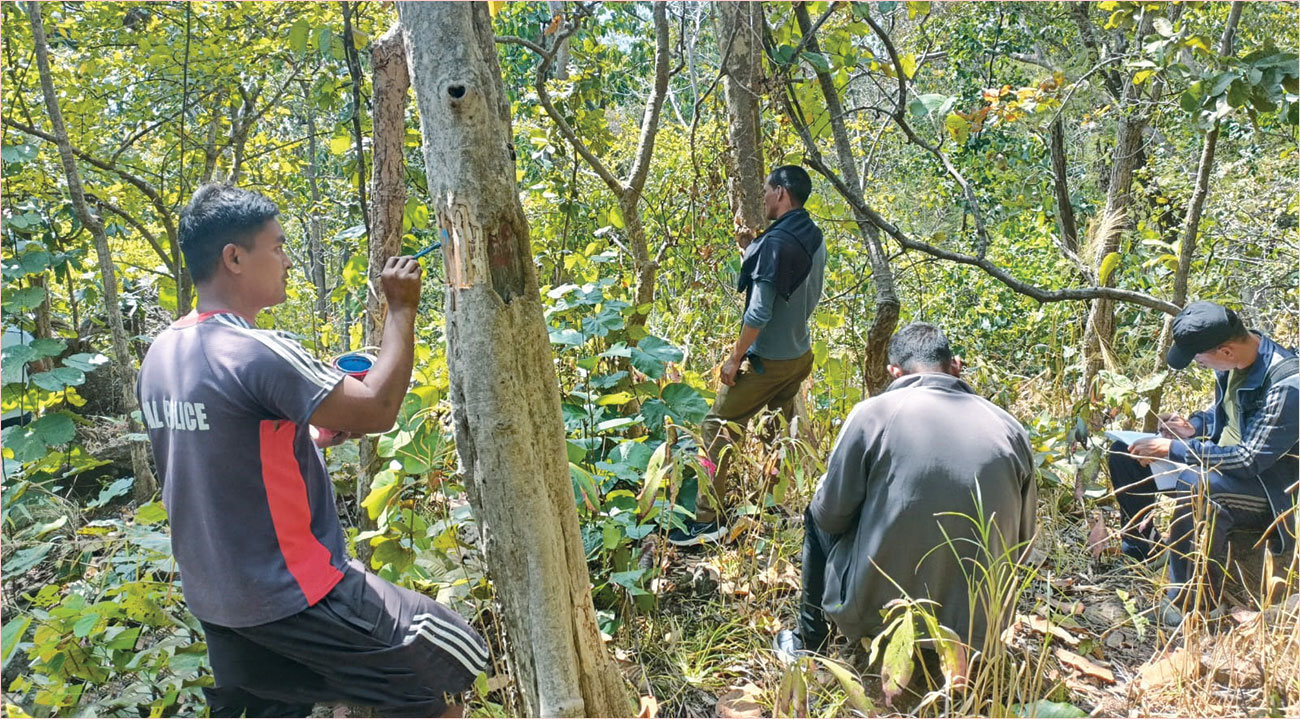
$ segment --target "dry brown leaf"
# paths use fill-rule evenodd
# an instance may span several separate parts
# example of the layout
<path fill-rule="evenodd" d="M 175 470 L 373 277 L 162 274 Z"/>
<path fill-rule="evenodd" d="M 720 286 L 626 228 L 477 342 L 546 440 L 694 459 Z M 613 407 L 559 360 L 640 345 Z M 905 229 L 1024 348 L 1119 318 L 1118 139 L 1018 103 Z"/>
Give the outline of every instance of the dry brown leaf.
<path fill-rule="evenodd" d="M 1034 632 L 1041 635 L 1051 635 L 1071 646 L 1079 645 L 1079 639 L 1061 627 L 1036 615 L 1019 615 L 1018 620 Z"/>
<path fill-rule="evenodd" d="M 716 712 L 715 716 L 723 718 L 751 718 L 762 717 L 764 713 L 763 707 L 758 701 L 760 691 L 758 687 L 752 683 L 747 683 L 720 696 L 715 707 Z"/>
<path fill-rule="evenodd" d="M 1056 648 L 1055 654 L 1062 664 L 1089 677 L 1097 679 L 1107 684 L 1115 684 L 1115 677 L 1112 671 L 1078 654 L 1063 648 Z"/>
<path fill-rule="evenodd" d="M 745 532 L 758 527 L 759 523 L 751 518 L 744 516 L 739 516 L 729 530 L 726 541 L 727 545 L 733 543 Z"/>
<path fill-rule="evenodd" d="M 1259 612 L 1242 608 L 1236 610 L 1231 613 L 1231 618 L 1239 624 L 1246 624 L 1254 620 L 1259 616 Z"/>
<path fill-rule="evenodd" d="M 1048 598 L 1047 602 L 1056 612 L 1068 615 L 1079 615 L 1083 613 L 1085 608 L 1082 602 L 1076 600 L 1072 601 L 1055 598 Z"/>
<path fill-rule="evenodd" d="M 636 715 L 638 719 L 653 719 L 657 717 L 658 707 L 657 701 L 654 696 L 644 695 L 640 697 L 640 712 Z"/>
<path fill-rule="evenodd" d="M 1198 676 L 1201 670 L 1201 658 L 1184 649 L 1179 649 L 1164 657 L 1155 659 L 1142 666 L 1139 671 L 1139 686 L 1144 692 L 1158 687 L 1171 685 Z"/>
<path fill-rule="evenodd" d="M 1110 534 L 1105 523 L 1104 517 L 1099 513 L 1095 522 L 1090 529 L 1087 542 L 1089 551 L 1093 558 L 1098 558 L 1106 551 L 1110 538 Z"/>
<path fill-rule="evenodd" d="M 1207 668 L 1213 671 L 1215 682 L 1232 687 L 1258 687 L 1262 679 L 1260 668 L 1256 663 L 1245 657 L 1234 657 L 1223 660 L 1219 663 Z"/>

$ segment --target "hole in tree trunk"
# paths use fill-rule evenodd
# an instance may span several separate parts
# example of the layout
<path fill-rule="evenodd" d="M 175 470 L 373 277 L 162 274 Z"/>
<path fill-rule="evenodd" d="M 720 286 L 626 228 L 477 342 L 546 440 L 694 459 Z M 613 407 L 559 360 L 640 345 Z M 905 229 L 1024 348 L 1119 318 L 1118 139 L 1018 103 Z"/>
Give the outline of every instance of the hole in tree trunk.
<path fill-rule="evenodd" d="M 466 89 L 464 85 L 455 84 L 448 86 L 448 93 L 452 98 L 459 99 L 465 95 Z"/>

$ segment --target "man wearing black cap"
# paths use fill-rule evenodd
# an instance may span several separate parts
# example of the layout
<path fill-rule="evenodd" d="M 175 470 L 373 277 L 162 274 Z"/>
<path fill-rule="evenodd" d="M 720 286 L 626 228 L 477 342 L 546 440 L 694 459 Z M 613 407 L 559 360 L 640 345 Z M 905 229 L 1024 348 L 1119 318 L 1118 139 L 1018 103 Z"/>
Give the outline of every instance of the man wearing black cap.
<path fill-rule="evenodd" d="M 1171 586 L 1163 603 L 1162 617 L 1168 625 L 1181 622 L 1180 608 L 1192 594 L 1186 586 L 1192 576 L 1195 529 L 1193 498 L 1203 496 L 1207 521 L 1213 523 L 1206 555 L 1220 557 L 1229 532 L 1235 529 L 1269 530 L 1273 550 L 1285 552 L 1294 547 L 1293 514 L 1274 525 L 1276 518 L 1295 508 L 1299 430 L 1297 356 L 1260 333 L 1248 331 L 1235 312 L 1209 301 L 1191 302 L 1172 322 L 1174 343 L 1167 356 L 1169 366 L 1181 370 L 1193 362 L 1216 372 L 1215 404 L 1211 408 L 1186 418 L 1172 414 L 1160 416 L 1161 436 L 1113 446 L 1108 461 L 1112 482 L 1127 526 L 1133 527 L 1143 520 L 1155 500 L 1155 489 L 1150 466 L 1154 459 L 1167 459 L 1190 466 L 1178 476 L 1174 491 L 1177 502 L 1171 527 L 1169 566 Z M 1156 537 L 1154 533 L 1125 535 L 1123 551 L 1134 559 L 1145 560 Z M 1210 561 L 1211 587 L 1216 589 L 1222 572 Z"/>

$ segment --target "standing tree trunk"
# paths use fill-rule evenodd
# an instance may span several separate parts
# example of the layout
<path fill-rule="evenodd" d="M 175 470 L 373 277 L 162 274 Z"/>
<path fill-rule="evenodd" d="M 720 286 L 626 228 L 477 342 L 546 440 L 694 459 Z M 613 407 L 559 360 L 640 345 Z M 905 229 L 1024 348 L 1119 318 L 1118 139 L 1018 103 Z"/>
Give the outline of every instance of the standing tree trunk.
<path fill-rule="evenodd" d="M 1098 270 L 1098 286 L 1114 287 L 1114 271 L 1105 277 L 1100 277 L 1100 267 L 1108 255 L 1118 251 L 1124 223 L 1119 219 L 1126 216 L 1132 199 L 1133 174 L 1143 156 L 1142 148 L 1143 134 L 1149 120 L 1149 109 L 1143 105 L 1142 89 L 1130 77 L 1126 82 L 1118 108 L 1120 115 L 1117 125 L 1116 140 L 1105 208 L 1097 227 L 1105 229 L 1093 242 L 1096 248 L 1095 256 L 1088 258 Z M 1102 368 L 1113 364 L 1113 341 L 1115 333 L 1114 302 L 1108 299 L 1096 299 L 1092 304 L 1085 327 L 1084 344 L 1084 389 L 1090 391 L 1096 375 Z M 1136 37 L 1143 38 L 1153 30 L 1152 12 L 1146 12 L 1138 27 Z"/>
<path fill-rule="evenodd" d="M 1063 250 L 1067 252 L 1069 257 L 1077 260 L 1079 249 L 1077 223 L 1069 191 L 1067 175 L 1067 162 L 1064 144 L 1064 121 L 1059 115 L 1050 127 L 1050 154 L 1053 176 L 1053 184 L 1057 207 L 1057 216 Z"/>
<path fill-rule="evenodd" d="M 762 34 L 762 7 L 760 2 L 716 2 L 719 15 L 718 50 L 723 58 L 724 88 L 728 117 L 729 144 L 728 159 L 728 190 L 738 244 L 743 248 L 763 231 L 765 224 L 762 183 L 765 175 L 761 146 L 761 134 L 758 93 L 762 77 L 761 40 Z"/>
<path fill-rule="evenodd" d="M 509 105 L 501 79 L 490 18 L 486 3 L 398 3 L 410 71 L 419 110 L 427 176 L 440 228 L 449 235 L 443 249 L 446 274 L 447 351 L 457 450 L 475 511 L 486 535 L 486 555 L 508 634 L 510 663 L 528 716 L 625 716 L 631 708 L 623 681 L 606 653 L 598 630 L 568 467 L 557 383 L 530 246 L 529 231 L 517 193 Z"/>
<path fill-rule="evenodd" d="M 864 374 L 869 392 L 873 395 L 883 392 L 891 380 L 887 372 L 888 343 L 897 325 L 901 307 L 888 258 L 880 239 L 879 230 L 866 214 L 860 211 L 857 204 L 849 201 L 854 208 L 854 218 L 866 246 L 872 270 L 872 281 L 875 288 L 875 313 L 867 334 Z M 862 182 L 854 160 L 852 146 L 844 122 L 845 112 L 829 72 L 817 70 L 816 75 L 825 101 L 837 155 L 840 175 L 849 192 L 856 198 L 863 198 Z M 806 3 L 795 4 L 796 18 L 802 33 L 808 36 L 807 47 L 810 52 L 816 54 L 820 52 Z M 812 142 L 811 136 L 804 132 L 806 144 Z"/>
<path fill-rule="evenodd" d="M 636 283 L 634 303 L 637 307 L 653 302 L 658 263 L 650 253 L 640 213 L 639 204 L 647 177 L 669 79 L 670 46 L 666 2 L 654 2 L 652 8 L 655 42 L 654 82 L 647 99 L 634 160 L 626 182 L 620 179 L 594 155 L 553 103 L 546 86 L 550 70 L 561 51 L 566 51 L 568 39 L 577 29 L 578 18 L 573 19 L 557 33 L 553 46 L 549 49 L 512 37 L 497 38 L 499 42 L 522 44 L 542 55 L 535 77 L 535 88 L 541 105 L 563 136 L 609 188 L 614 195 L 625 224 L 624 230 L 632 257 Z M 634 312 L 627 322 L 630 327 L 644 326 L 649 312 Z"/>
<path fill-rule="evenodd" d="M 92 234 L 103 282 L 107 318 L 112 338 L 112 350 L 118 385 L 121 389 L 129 432 L 133 434 L 142 432 L 132 415 L 139 408 L 135 395 L 134 367 L 118 302 L 116 272 L 111 256 L 103 223 L 89 209 L 53 84 L 39 2 L 27 3 L 27 12 L 32 26 L 34 47 L 44 99 L 66 178 L 74 210 L 80 221 Z M 131 441 L 130 452 L 135 477 L 134 494 L 137 501 L 147 501 L 157 490 L 156 480 L 150 468 L 146 444 L 140 441 Z"/>
<path fill-rule="evenodd" d="M 1186 304 L 1191 265 L 1197 244 L 1200 222 L 1209 190 L 1209 180 L 1213 167 L 1217 141 L 1220 131 L 1220 122 L 1216 120 L 1206 135 L 1198 165 L 1194 188 L 1182 230 L 1177 269 L 1175 273 L 1172 302 L 1180 307 Z M 1228 57 L 1232 51 L 1233 40 L 1244 4 L 1239 0 L 1232 4 L 1227 23 L 1220 40 L 1219 56 Z M 1151 432 L 1157 430 L 1157 416 L 1160 412 L 1165 384 L 1161 382 L 1147 397 L 1151 412 L 1144 419 L 1144 431 Z M 1172 317 L 1168 317 L 1162 331 L 1156 362 L 1161 366 L 1172 343 Z"/>
<path fill-rule="evenodd" d="M 372 45 L 372 161 L 370 203 L 371 215 L 369 243 L 369 287 L 380 288 L 380 274 L 387 259 L 400 253 L 404 212 L 406 200 L 404 148 L 405 118 L 410 82 L 401 27 L 396 24 Z M 378 346 L 382 340 L 387 309 L 386 298 L 380 293 L 367 289 L 365 345 Z M 365 437 L 359 442 L 360 458 L 357 492 L 358 502 L 363 497 L 380 465 L 375 438 Z M 361 512 L 359 522 L 367 530 L 374 524 L 367 512 Z M 369 552 L 369 544 L 358 546 L 358 551 Z"/>
<path fill-rule="evenodd" d="M 329 320 L 329 304 L 330 292 L 326 279 L 326 257 L 324 245 L 324 223 L 321 214 L 321 197 L 319 186 L 318 146 L 316 140 L 316 120 L 314 104 L 308 86 L 304 83 L 304 97 L 307 114 L 307 147 L 308 173 L 307 177 L 312 204 L 309 214 L 308 229 L 308 256 L 309 274 L 315 290 L 315 316 L 312 321 L 316 325 Z M 322 343 L 321 350 L 328 351 L 329 343 Z"/>
<path fill-rule="evenodd" d="M 568 80 L 568 68 L 570 53 L 568 38 L 563 38 L 555 49 L 554 76 L 555 80 Z M 547 5 L 553 17 L 563 17 L 565 13 L 565 0 L 548 0 Z"/>

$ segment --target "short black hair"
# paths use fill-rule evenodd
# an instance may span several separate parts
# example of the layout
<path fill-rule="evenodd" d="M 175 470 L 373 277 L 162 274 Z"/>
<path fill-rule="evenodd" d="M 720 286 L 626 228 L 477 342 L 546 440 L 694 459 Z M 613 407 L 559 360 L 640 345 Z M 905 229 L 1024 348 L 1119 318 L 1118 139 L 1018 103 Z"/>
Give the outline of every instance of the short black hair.
<path fill-rule="evenodd" d="M 899 330 L 891 339 L 889 345 L 889 363 L 898 367 L 909 373 L 927 369 L 936 369 L 946 370 L 951 366 L 953 354 L 948 340 L 941 330 L 935 326 L 927 323 L 917 322 L 908 325 Z"/>
<path fill-rule="evenodd" d="M 196 283 L 205 282 L 215 274 L 218 261 L 225 245 L 233 243 L 251 250 L 255 232 L 279 214 L 278 207 L 263 195 L 222 183 L 210 183 L 199 186 L 188 205 L 180 212 L 179 235 L 180 245 L 192 280 Z"/>
<path fill-rule="evenodd" d="M 768 184 L 772 187 L 781 187 L 786 189 L 797 201 L 801 207 L 811 195 L 812 185 L 810 176 L 803 168 L 796 165 L 783 165 L 772 170 L 767 180 Z"/>

